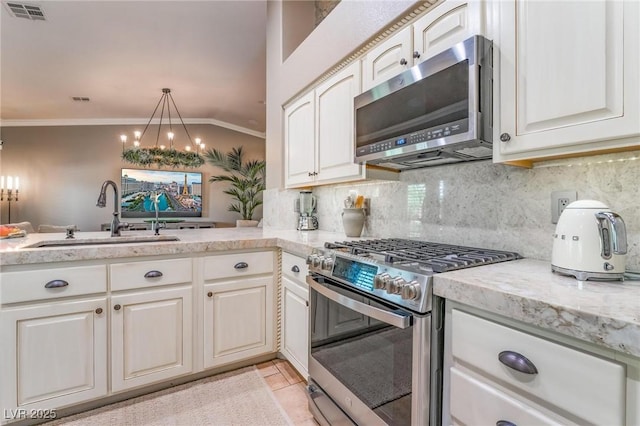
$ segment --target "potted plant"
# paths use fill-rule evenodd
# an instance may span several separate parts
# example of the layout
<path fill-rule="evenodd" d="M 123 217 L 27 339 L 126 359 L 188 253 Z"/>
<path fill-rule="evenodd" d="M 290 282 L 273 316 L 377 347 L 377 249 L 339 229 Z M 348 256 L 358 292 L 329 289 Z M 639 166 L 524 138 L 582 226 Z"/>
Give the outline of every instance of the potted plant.
<path fill-rule="evenodd" d="M 264 180 L 266 164 L 264 160 L 251 160 L 245 161 L 243 147 L 232 148 L 231 152 L 225 153 L 216 149 L 209 149 L 204 155 L 207 162 L 212 165 L 220 168 L 229 174 L 212 176 L 208 182 L 230 182 L 230 187 L 222 192 L 231 196 L 235 200 L 228 206 L 228 211 L 236 212 L 240 214 L 243 219 L 236 222 L 236 226 L 256 226 L 259 221 L 252 220 L 255 209 L 262 204 L 261 194 L 265 187 Z"/>

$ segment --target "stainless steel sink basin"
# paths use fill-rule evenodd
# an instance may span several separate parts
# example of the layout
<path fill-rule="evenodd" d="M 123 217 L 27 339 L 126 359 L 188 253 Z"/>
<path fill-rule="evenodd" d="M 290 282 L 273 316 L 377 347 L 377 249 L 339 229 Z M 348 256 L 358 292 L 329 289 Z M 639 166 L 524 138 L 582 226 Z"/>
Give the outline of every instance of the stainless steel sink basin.
<path fill-rule="evenodd" d="M 69 247 L 95 245 L 131 244 L 144 243 L 162 242 L 179 241 L 179 238 L 175 236 L 163 235 L 158 236 L 129 236 L 104 238 L 82 239 L 68 239 L 43 241 L 28 245 L 23 248 L 38 248 L 61 247 Z"/>

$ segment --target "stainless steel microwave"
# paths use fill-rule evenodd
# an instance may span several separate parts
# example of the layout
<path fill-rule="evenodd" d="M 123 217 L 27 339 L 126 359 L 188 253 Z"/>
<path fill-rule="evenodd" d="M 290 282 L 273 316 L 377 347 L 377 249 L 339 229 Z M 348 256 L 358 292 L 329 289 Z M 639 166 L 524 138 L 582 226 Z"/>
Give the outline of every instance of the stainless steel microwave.
<path fill-rule="evenodd" d="M 402 170 L 465 161 L 492 158 L 492 75 L 492 42 L 481 36 L 474 36 L 432 57 L 358 96 L 354 99 L 355 115 L 355 160 Z"/>

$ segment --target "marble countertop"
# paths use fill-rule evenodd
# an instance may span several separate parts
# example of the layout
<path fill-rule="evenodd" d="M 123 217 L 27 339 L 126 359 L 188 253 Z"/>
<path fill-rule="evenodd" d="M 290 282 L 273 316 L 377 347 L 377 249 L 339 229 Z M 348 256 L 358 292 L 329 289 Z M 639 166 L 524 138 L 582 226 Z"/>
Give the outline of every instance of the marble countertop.
<path fill-rule="evenodd" d="M 161 255 L 170 254 L 174 255 L 221 251 L 279 247 L 286 251 L 302 255 L 308 254 L 316 247 L 322 247 L 325 241 L 353 240 L 343 234 L 323 231 L 304 231 L 258 228 L 214 228 L 204 229 L 161 230 L 161 236 L 176 236 L 180 241 L 135 242 L 136 238 L 142 237 L 147 238 L 153 235 L 150 231 L 127 231 L 122 233 L 122 237 L 110 237 L 110 232 L 79 232 L 75 234 L 75 241 L 81 242 L 119 239 L 124 243 L 119 244 L 89 245 L 31 248 L 27 247 L 45 241 L 58 241 L 65 243 L 65 233 L 33 233 L 21 238 L 12 238 L 0 240 L 0 266 L 21 265 L 67 261 L 89 260 Z"/>
<path fill-rule="evenodd" d="M 434 275 L 434 293 L 445 298 L 609 348 L 627 354 L 640 357 L 640 282 L 579 282 L 573 278 L 560 276 L 551 272 L 549 262 L 527 259 L 512 261 Z M 65 234 L 30 234 L 22 238 L 0 240 L 0 267 L 70 261 L 125 258 L 160 255 L 186 255 L 211 252 L 279 247 L 286 251 L 304 256 L 327 241 L 354 240 L 341 233 L 321 231 L 302 231 L 262 228 L 216 228 L 204 229 L 162 230 L 161 235 L 178 237 L 179 241 L 98 245 L 83 245 L 72 247 L 26 248 L 41 241 L 65 240 Z M 109 232 L 80 232 L 76 234 L 76 240 L 109 239 Z M 124 241 L 153 235 L 148 231 L 128 231 L 120 238 Z"/>
<path fill-rule="evenodd" d="M 565 277 L 551 272 L 549 262 L 529 259 L 519 260 L 438 274 L 434 278 L 434 293 L 442 297 L 501 315 L 628 354 L 640 357 L 640 281 L 582 282 L 570 277 Z"/>

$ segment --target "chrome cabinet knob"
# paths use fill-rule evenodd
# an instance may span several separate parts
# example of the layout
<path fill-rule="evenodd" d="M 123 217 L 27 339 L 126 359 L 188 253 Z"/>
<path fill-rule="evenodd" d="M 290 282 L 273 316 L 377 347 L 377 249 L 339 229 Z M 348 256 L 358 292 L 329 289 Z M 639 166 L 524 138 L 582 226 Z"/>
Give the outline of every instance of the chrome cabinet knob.
<path fill-rule="evenodd" d="M 421 295 L 421 291 L 420 284 L 415 280 L 410 282 L 406 285 L 402 287 L 401 294 L 401 298 L 405 300 L 415 300 L 419 299 Z"/>
<path fill-rule="evenodd" d="M 406 59 L 404 58 L 402 58 L 399 63 L 404 66 L 405 65 L 408 63 Z"/>
<path fill-rule="evenodd" d="M 500 140 L 503 142 L 507 142 L 510 141 L 511 137 L 508 133 L 502 133 L 500 136 Z"/>
<path fill-rule="evenodd" d="M 418 51 L 414 51 L 413 54 L 413 58 L 417 59 L 420 58 L 421 55 L 420 54 Z"/>
<path fill-rule="evenodd" d="M 386 285 L 386 281 L 387 279 L 391 279 L 391 276 L 387 273 L 380 273 L 382 274 L 377 274 L 374 278 L 374 284 L 373 282 L 374 289 L 384 289 Z"/>

